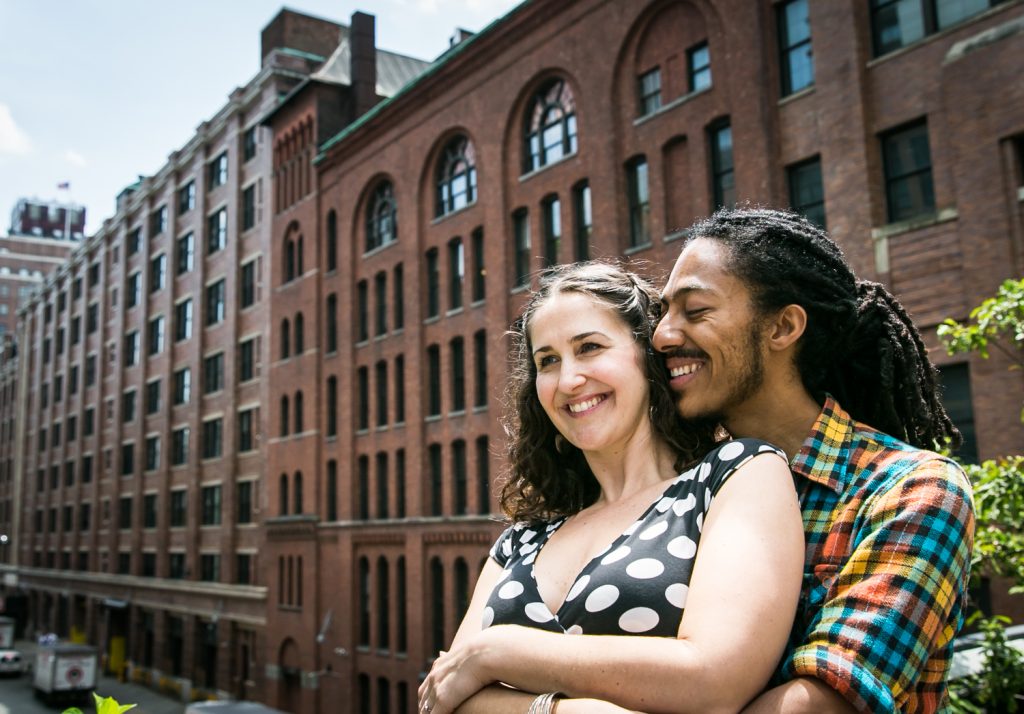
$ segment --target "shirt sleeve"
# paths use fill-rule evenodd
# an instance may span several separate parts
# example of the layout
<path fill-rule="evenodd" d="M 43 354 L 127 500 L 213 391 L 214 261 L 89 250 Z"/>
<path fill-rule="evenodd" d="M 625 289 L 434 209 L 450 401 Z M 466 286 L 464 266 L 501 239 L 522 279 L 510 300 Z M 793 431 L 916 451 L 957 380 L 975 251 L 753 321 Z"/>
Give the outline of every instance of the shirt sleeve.
<path fill-rule="evenodd" d="M 942 705 L 954 637 L 962 622 L 974 531 L 974 515 L 970 484 L 962 470 L 949 460 L 934 458 L 914 467 L 884 492 L 865 503 L 848 536 L 854 544 L 850 557 L 833 568 L 818 566 L 813 574 L 825 588 L 824 600 L 811 618 L 800 644 L 782 666 L 787 677 L 812 676 L 824 681 L 857 709 L 864 712 L 935 711 Z"/>
<path fill-rule="evenodd" d="M 490 558 L 503 568 L 506 566 L 516 547 L 516 538 L 520 529 L 516 524 L 505 529 L 493 545 L 489 554 Z"/>

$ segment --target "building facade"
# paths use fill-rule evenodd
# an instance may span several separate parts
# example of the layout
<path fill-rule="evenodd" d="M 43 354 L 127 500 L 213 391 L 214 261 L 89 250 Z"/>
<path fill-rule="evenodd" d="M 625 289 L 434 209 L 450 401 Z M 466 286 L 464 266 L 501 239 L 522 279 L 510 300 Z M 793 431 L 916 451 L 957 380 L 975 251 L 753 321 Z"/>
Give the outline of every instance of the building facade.
<path fill-rule="evenodd" d="M 0 338 L 14 338 L 20 308 L 28 302 L 36 288 L 42 285 L 46 275 L 63 264 L 76 244 L 62 239 L 42 238 L 29 235 L 12 234 L 0 237 Z"/>
<path fill-rule="evenodd" d="M 84 239 L 85 222 L 86 214 L 84 206 L 68 202 L 48 201 L 37 199 L 19 199 L 12 210 L 10 232 L 14 234 L 78 242 Z M 67 188 L 66 184 L 61 188 Z"/>
<path fill-rule="evenodd" d="M 453 636 L 499 524 L 508 327 L 544 264 L 623 256 L 655 280 L 664 280 L 691 222 L 720 206 L 744 202 L 793 207 L 828 227 L 862 276 L 887 283 L 914 315 L 943 371 L 948 407 L 969 438 L 964 456 L 982 458 L 1020 451 L 1022 376 L 1003 361 L 946 357 L 933 328 L 945 317 L 962 318 L 1005 278 L 1024 273 L 1024 86 L 1017 80 L 1024 49 L 1024 0 L 811 3 L 807 0 L 537 0 L 525 3 L 475 36 L 464 36 L 428 68 L 374 49 L 372 18 L 358 14 L 341 34 L 286 12 L 263 33 L 273 61 L 161 171 L 124 196 L 118 212 L 24 310 L 16 410 L 11 493 L 15 563 L 7 571 L 28 594 L 36 621 L 80 631 L 109 650 L 121 641 L 137 670 L 177 685 L 260 699 L 291 712 L 412 712 L 420 677 Z M 96 328 L 56 355 L 56 336 L 78 314 L 87 322 L 95 304 Z M 245 194 L 254 184 L 262 212 L 248 229 Z M 196 204 L 179 214 L 177 208 L 194 180 Z M 252 164 L 245 159 L 250 133 L 258 138 Z M 67 289 L 72 293 L 62 314 L 54 306 Z"/>

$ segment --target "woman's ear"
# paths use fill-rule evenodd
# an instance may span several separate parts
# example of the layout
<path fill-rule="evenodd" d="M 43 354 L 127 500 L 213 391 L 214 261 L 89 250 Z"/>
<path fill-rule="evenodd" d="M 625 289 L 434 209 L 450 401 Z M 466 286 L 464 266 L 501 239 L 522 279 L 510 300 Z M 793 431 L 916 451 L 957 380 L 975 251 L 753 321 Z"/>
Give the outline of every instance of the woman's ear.
<path fill-rule="evenodd" d="M 807 324 L 807 314 L 802 306 L 795 304 L 790 304 L 780 310 L 770 324 L 768 343 L 769 350 L 780 352 L 793 347 L 805 331 Z"/>

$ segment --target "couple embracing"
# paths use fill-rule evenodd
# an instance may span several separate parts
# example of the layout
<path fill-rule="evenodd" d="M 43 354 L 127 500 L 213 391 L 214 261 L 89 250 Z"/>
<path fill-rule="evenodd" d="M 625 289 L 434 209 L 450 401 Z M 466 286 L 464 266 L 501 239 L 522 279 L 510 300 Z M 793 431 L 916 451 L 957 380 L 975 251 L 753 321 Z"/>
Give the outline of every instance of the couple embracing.
<path fill-rule="evenodd" d="M 944 710 L 953 639 L 963 620 L 974 523 L 970 483 L 955 463 L 930 450 L 960 438 L 939 401 L 937 375 L 920 336 L 899 302 L 880 285 L 856 279 L 837 245 L 819 228 L 788 212 L 747 208 L 723 210 L 694 226 L 661 294 L 641 279 L 614 266 L 594 262 L 554 268 L 546 273 L 514 329 L 518 370 L 514 378 L 508 478 L 501 503 L 512 524 L 495 543 L 451 648 L 437 657 L 418 694 L 422 713 L 725 712 L 931 712 Z"/>

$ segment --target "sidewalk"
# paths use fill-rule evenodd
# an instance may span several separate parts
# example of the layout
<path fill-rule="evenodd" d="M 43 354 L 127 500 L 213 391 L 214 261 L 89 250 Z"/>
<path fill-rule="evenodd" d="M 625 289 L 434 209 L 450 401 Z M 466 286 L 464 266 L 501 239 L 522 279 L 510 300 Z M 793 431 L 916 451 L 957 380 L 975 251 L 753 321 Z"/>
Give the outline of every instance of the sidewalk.
<path fill-rule="evenodd" d="M 170 698 L 142 685 L 128 682 L 119 682 L 117 678 L 101 674 L 97 680 L 96 693 L 102 697 L 113 697 L 121 704 L 137 704 L 135 708 L 130 710 L 130 714 L 183 714 L 186 706 L 182 701 Z M 30 664 L 34 664 L 35 654 L 38 646 L 34 641 L 18 640 L 14 644 Z M 95 708 L 91 706 L 81 708 L 85 714 L 92 714 Z"/>

